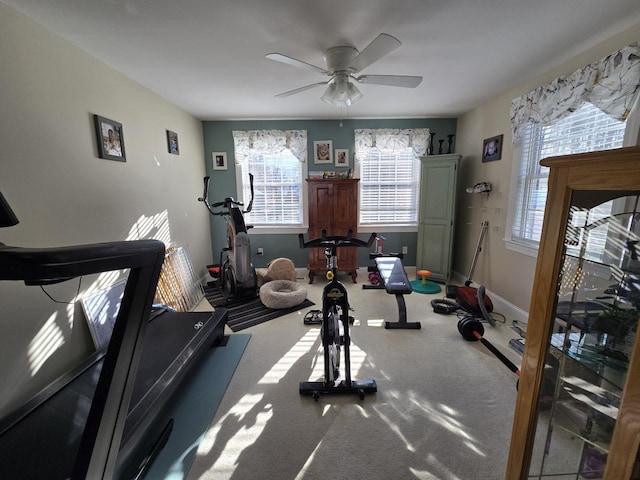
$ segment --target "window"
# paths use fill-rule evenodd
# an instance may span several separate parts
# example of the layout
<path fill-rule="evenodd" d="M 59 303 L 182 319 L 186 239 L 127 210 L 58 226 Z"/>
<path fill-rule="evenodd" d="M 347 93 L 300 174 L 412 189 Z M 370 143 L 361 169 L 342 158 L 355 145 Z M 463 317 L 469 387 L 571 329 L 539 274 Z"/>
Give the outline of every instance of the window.
<path fill-rule="evenodd" d="M 392 154 L 385 154 L 376 149 L 372 149 L 367 157 L 360 162 L 360 208 L 359 225 L 364 226 L 394 225 L 417 226 L 418 199 L 420 170 L 420 161 L 414 153 L 412 148 L 408 147 L 399 152 Z"/>
<path fill-rule="evenodd" d="M 537 249 L 541 234 L 547 192 L 548 168 L 539 165 L 539 161 L 546 157 L 616 148 L 623 146 L 625 130 L 625 122 L 615 120 L 590 103 L 584 103 L 580 108 L 568 116 L 549 126 L 530 123 L 526 126 L 522 136 L 521 161 L 517 174 L 515 189 L 516 194 L 511 221 L 511 243 L 517 245 L 515 249 L 524 252 L 518 246 Z M 593 249 L 595 256 L 600 255 L 606 241 L 606 228 L 592 229 L 586 244 Z M 597 212 L 599 218 L 611 214 L 611 203 Z M 582 222 L 586 221 L 576 212 L 573 222 Z"/>
<path fill-rule="evenodd" d="M 396 130 L 356 131 L 356 154 L 359 179 L 359 230 L 366 231 L 368 226 L 373 229 L 383 226 L 391 226 L 397 231 L 407 226 L 412 230 L 417 229 L 420 179 L 420 163 L 419 154 L 425 154 L 428 129 L 415 129 L 413 130 Z"/>
<path fill-rule="evenodd" d="M 248 161 L 239 165 L 238 175 L 242 180 L 242 196 L 246 204 L 251 198 L 249 173 L 253 174 L 254 200 L 251 212 L 245 215 L 245 221 L 255 227 L 301 227 L 303 223 L 303 197 L 302 193 L 303 171 L 303 164 L 287 150 L 278 154 L 264 154 L 254 153 L 250 154 Z"/>
<path fill-rule="evenodd" d="M 254 227 L 253 233 L 301 233 L 306 225 L 306 198 L 303 179 L 307 176 L 306 155 L 306 132 L 291 140 L 291 132 L 269 131 L 253 131 L 251 132 L 234 132 L 234 139 L 236 143 L 236 158 L 238 162 L 236 170 L 236 179 L 240 200 L 244 202 L 246 208 L 251 198 L 249 173 L 253 175 L 254 198 L 251 212 L 244 215 L 246 223 Z M 289 141 L 298 143 L 293 147 L 288 149 Z"/>

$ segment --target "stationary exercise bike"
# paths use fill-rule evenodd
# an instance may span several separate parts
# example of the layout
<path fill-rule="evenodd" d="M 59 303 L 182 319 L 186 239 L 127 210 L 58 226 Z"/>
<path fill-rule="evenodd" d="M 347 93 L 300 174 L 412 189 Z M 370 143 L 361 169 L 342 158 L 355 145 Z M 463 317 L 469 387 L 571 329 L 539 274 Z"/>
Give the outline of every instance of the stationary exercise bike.
<path fill-rule="evenodd" d="M 254 197 L 253 182 L 253 175 L 249 174 L 250 183 L 251 199 L 246 210 L 240 209 L 245 205 L 235 200 L 231 197 L 227 197 L 223 201 L 210 204 L 208 198 L 210 176 L 204 177 L 204 189 L 203 196 L 197 199 L 204 203 L 211 214 L 224 217 L 227 225 L 227 245 L 220 251 L 219 269 L 220 284 L 224 296 L 227 301 L 255 295 L 257 291 L 257 275 L 251 259 L 251 249 L 248 231 L 252 226 L 245 224 L 243 214 L 251 211 Z M 223 263 L 223 257 L 226 252 L 226 257 Z M 223 208 L 215 212 L 216 208 Z"/>
<path fill-rule="evenodd" d="M 366 393 L 372 393 L 377 391 L 377 386 L 375 380 L 356 381 L 351 378 L 350 367 L 350 342 L 349 325 L 352 321 L 349 315 L 349 306 L 346 288 L 337 279 L 337 248 L 342 247 L 371 247 L 377 235 L 373 233 L 367 242 L 352 237 L 352 230 L 348 232 L 347 236 L 327 236 L 324 229 L 321 237 L 305 242 L 303 234 L 299 235 L 300 247 L 305 248 L 324 247 L 327 260 L 327 272 L 326 277 L 329 281 L 323 289 L 322 304 L 322 317 L 321 336 L 324 354 L 324 381 L 306 381 L 300 382 L 299 391 L 301 395 L 310 395 L 317 401 L 321 393 L 328 394 L 357 394 L 362 400 Z M 344 377 L 340 382 L 340 353 L 342 345 L 344 349 Z"/>

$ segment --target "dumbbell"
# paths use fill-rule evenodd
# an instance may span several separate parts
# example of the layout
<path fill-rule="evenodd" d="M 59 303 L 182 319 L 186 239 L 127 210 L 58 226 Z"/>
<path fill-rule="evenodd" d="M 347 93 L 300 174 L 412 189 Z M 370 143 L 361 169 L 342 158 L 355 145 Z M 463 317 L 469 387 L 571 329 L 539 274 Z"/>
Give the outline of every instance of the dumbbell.
<path fill-rule="evenodd" d="M 484 328 L 481 322 L 473 316 L 467 316 L 458 321 L 458 332 L 468 341 L 476 341 L 478 340 L 494 354 L 499 360 L 519 377 L 520 377 L 520 369 L 514 364 L 496 348 L 496 347 L 483 337 L 484 332 Z"/>

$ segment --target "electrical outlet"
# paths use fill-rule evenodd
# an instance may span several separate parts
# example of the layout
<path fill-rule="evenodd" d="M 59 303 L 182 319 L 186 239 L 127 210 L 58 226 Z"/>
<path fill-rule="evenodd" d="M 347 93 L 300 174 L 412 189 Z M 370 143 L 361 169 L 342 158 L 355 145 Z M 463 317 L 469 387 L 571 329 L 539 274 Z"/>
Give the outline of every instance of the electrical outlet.
<path fill-rule="evenodd" d="M 258 247 L 260 248 L 257 248 L 257 255 L 264 255 L 264 249 L 262 247 Z"/>
<path fill-rule="evenodd" d="M 408 252 L 408 248 L 407 246 L 403 246 L 402 248 L 402 252 L 403 254 L 407 254 Z"/>

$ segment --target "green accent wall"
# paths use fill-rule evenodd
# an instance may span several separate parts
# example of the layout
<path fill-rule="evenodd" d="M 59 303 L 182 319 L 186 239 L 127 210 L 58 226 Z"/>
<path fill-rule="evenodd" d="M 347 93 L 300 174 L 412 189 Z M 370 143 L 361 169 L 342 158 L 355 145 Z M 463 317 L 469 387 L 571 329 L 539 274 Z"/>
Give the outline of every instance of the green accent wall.
<path fill-rule="evenodd" d="M 309 171 L 346 170 L 330 165 L 313 165 L 313 142 L 319 140 L 332 140 L 334 149 L 349 149 L 349 167 L 353 168 L 354 142 L 354 130 L 361 129 L 392 128 L 397 129 L 426 128 L 435 133 L 434 150 L 438 152 L 438 139 L 444 139 L 443 153 L 447 153 L 446 135 L 456 134 L 457 120 L 453 118 L 424 118 L 420 119 L 367 119 L 327 120 L 262 120 L 240 121 L 203 121 L 204 154 L 207 175 L 211 175 L 209 199 L 217 201 L 229 196 L 237 198 L 232 130 L 291 130 L 298 129 L 307 131 L 308 145 Z M 279 257 L 289 257 L 299 269 L 306 267 L 307 252 L 299 247 L 298 235 L 293 234 L 252 235 L 253 264 L 257 268 L 266 267 L 267 262 Z M 384 248 L 385 253 L 392 252 L 400 252 L 403 246 L 408 246 L 408 253 L 403 259 L 404 266 L 414 266 L 416 260 L 417 232 L 395 232 L 391 231 L 377 232 L 386 238 Z M 211 224 L 212 252 L 213 263 L 218 263 L 220 251 L 225 245 L 225 223 L 221 217 L 210 217 Z M 227 152 L 228 170 L 213 170 L 212 152 Z M 373 264 L 364 248 L 358 250 L 358 263 L 361 267 Z M 264 248 L 265 256 L 256 256 L 256 250 L 259 246 Z M 371 235 L 362 233 L 358 236 L 364 240 Z M 203 192 L 194 192 L 194 197 L 200 196 Z"/>

